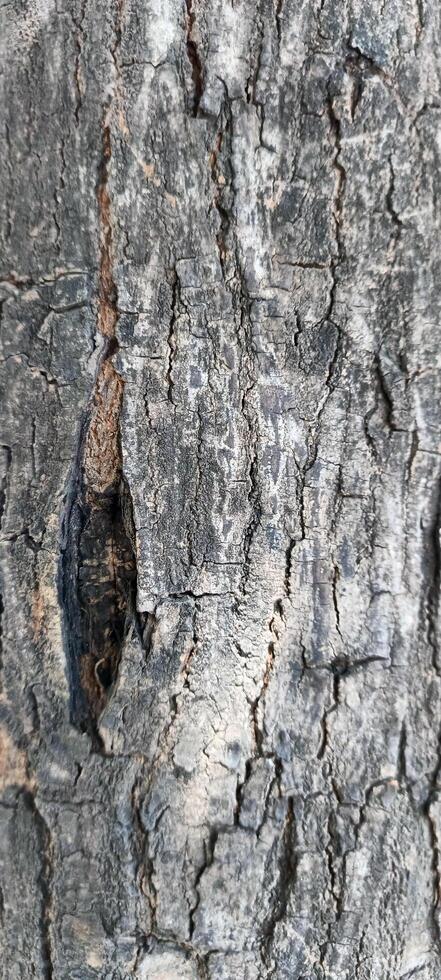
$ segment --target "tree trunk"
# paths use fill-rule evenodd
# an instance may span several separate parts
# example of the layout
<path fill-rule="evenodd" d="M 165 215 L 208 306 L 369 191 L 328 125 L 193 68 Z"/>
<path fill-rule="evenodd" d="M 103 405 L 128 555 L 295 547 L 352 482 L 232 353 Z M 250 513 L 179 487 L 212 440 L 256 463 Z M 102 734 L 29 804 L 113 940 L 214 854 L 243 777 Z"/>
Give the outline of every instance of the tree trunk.
<path fill-rule="evenodd" d="M 175 980 L 406 980 L 438 980 L 441 975 L 440 534 L 441 506 L 440 377 L 440 33 L 438 4 L 368 0 L 102 0 L 13 0 L 2 5 L 2 363 L 3 386 L 1 787 L 2 957 L 5 980 Z"/>

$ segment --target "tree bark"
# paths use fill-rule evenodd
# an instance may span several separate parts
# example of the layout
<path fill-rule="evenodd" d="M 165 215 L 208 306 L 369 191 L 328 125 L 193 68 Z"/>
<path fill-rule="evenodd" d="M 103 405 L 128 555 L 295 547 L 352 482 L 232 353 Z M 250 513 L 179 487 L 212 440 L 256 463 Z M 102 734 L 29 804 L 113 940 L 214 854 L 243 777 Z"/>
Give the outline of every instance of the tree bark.
<path fill-rule="evenodd" d="M 13 0 L 2 5 L 2 264 L 1 279 L 3 420 L 0 836 L 2 969 L 6 980 L 174 980 L 439 980 L 441 871 L 440 424 L 440 24 L 437 4 L 375 0 L 101 0 Z"/>

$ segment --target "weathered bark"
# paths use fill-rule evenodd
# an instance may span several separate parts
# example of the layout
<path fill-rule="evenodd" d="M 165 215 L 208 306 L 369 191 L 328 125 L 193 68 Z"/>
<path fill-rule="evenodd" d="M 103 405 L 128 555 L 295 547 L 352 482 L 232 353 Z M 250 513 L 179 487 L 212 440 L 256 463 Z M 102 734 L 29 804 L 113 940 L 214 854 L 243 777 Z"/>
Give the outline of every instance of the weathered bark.
<path fill-rule="evenodd" d="M 102 0 L 13 0 L 2 5 L 2 261 L 1 282 L 3 406 L 1 744 L 1 961 L 6 980 L 84 980 L 138 977 L 219 980 L 354 980 L 439 979 L 441 855 L 440 440 L 440 32 L 438 4 L 376 0 Z"/>

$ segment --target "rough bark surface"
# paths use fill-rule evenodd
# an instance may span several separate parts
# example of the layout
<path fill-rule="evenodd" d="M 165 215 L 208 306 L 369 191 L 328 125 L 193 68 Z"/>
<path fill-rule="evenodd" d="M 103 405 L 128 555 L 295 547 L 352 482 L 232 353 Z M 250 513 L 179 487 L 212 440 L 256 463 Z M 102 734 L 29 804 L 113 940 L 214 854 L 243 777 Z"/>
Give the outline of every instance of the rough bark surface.
<path fill-rule="evenodd" d="M 4 980 L 173 980 L 438 980 L 441 976 L 441 656 L 439 615 L 441 490 L 440 11 L 425 0 L 13 0 L 1 4 L 1 280 L 3 420 L 2 448 L 0 777 L 1 957 Z"/>

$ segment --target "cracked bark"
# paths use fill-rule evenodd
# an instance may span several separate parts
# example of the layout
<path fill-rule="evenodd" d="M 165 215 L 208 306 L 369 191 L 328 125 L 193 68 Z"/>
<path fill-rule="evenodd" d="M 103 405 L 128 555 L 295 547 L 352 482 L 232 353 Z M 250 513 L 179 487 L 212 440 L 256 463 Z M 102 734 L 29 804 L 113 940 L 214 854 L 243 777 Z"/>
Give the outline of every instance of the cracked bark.
<path fill-rule="evenodd" d="M 385 980 L 438 980 L 441 972 L 440 501 L 439 207 L 440 39 L 436 11 L 426 4 L 258 2 L 105 0 L 99 10 L 87 0 L 28 2 L 1 9 L 3 154 L 0 292 L 3 423 L 0 485 L 0 926 L 3 974 L 10 980 L 161 980 Z"/>

